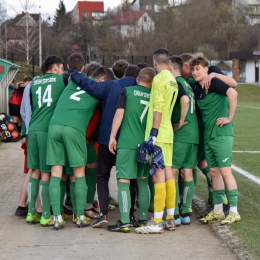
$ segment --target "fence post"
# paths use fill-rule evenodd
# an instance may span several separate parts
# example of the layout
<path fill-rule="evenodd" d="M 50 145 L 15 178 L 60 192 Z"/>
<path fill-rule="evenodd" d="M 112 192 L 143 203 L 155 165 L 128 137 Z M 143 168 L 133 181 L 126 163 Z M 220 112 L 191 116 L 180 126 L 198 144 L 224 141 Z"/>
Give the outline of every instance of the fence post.
<path fill-rule="evenodd" d="M 15 54 L 11 53 L 11 58 L 13 64 L 14 62 L 14 55 Z"/>
<path fill-rule="evenodd" d="M 32 55 L 32 75 L 34 79 L 35 75 L 35 66 L 34 68 L 35 64 L 34 55 Z"/>

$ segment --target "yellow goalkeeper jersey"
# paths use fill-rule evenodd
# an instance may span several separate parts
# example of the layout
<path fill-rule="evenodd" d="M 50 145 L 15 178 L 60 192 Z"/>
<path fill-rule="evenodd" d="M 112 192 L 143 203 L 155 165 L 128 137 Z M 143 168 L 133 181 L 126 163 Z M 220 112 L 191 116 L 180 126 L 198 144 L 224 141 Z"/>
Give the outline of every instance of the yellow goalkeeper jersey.
<path fill-rule="evenodd" d="M 154 77 L 152 85 L 150 100 L 146 126 L 145 141 L 149 137 L 153 124 L 153 113 L 158 112 L 162 113 L 162 118 L 161 123 L 159 128 L 156 142 L 167 143 L 173 143 L 173 131 L 172 127 L 171 120 L 172 111 L 176 101 L 178 94 L 178 85 L 176 81 L 171 72 L 167 70 L 163 70 L 158 74 Z"/>

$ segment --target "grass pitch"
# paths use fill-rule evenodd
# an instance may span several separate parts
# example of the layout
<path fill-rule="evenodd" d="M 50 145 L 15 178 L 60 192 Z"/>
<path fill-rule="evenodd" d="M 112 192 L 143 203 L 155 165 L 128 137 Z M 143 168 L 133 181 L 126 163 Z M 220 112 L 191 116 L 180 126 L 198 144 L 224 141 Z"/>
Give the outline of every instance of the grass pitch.
<path fill-rule="evenodd" d="M 236 89 L 238 93 L 238 104 L 234 119 L 234 123 L 235 137 L 233 151 L 243 151 L 240 153 L 233 153 L 233 164 L 243 169 L 260 178 L 260 153 L 248 153 L 248 151 L 260 151 L 260 87 L 247 84 L 240 84 Z M 259 218 L 260 214 L 260 185 L 255 183 L 244 176 L 234 171 L 232 171 L 237 181 L 239 193 L 239 210 L 242 220 L 240 223 L 231 224 L 231 227 L 235 232 L 243 241 L 243 246 L 247 247 L 253 255 L 251 256 L 255 259 L 260 259 L 260 222 Z M 206 200 L 208 196 L 206 180 L 203 175 L 199 174 L 198 178 L 198 182 L 195 193 L 200 197 Z"/>

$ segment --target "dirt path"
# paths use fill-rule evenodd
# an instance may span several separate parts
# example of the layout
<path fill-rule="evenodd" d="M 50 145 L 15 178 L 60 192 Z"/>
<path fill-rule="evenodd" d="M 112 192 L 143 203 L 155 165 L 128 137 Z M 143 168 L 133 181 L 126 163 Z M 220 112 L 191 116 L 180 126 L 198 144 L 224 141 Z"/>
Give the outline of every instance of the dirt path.
<path fill-rule="evenodd" d="M 23 153 L 19 143 L 5 144 L 0 144 L 0 201 L 1 205 L 0 210 L 0 259 L 36 260 L 47 259 L 54 260 L 59 259 L 63 260 L 70 259 L 140 259 L 201 259 L 199 260 L 208 259 L 227 259 L 231 260 L 237 258 L 229 248 L 219 239 L 216 236 L 209 226 L 199 223 L 196 217 L 192 217 L 192 221 L 191 225 L 178 227 L 176 231 L 172 232 L 165 232 L 161 235 L 144 235 L 136 234 L 133 229 L 131 233 L 125 234 L 108 232 L 105 228 L 97 229 L 90 227 L 79 229 L 75 228 L 70 219 L 66 221 L 66 226 L 63 230 L 55 231 L 50 227 L 44 228 L 39 225 L 30 225 L 25 222 L 25 219 L 20 219 L 13 215 L 18 204 L 19 192 L 23 176 Z M 111 177 L 110 188 L 112 195 L 116 197 L 117 189 L 114 172 Z M 109 215 L 109 222 L 113 224 L 119 219 L 119 210 L 117 209 Z"/>

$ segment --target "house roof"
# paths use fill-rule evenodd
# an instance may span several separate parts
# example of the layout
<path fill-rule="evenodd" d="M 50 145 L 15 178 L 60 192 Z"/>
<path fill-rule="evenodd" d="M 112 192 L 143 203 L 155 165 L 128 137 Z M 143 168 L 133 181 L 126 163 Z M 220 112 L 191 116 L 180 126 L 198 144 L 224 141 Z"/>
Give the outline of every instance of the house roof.
<path fill-rule="evenodd" d="M 3 25 L 6 23 L 7 26 L 15 26 L 23 17 L 26 13 L 22 12 L 22 14 L 19 14 L 15 17 L 4 22 Z M 37 13 L 35 14 L 29 14 L 38 24 L 39 16 L 39 12 L 37 15 Z"/>
<path fill-rule="evenodd" d="M 246 59 L 244 60 L 253 59 L 259 59 L 260 53 L 260 51 L 244 50 L 246 51 L 242 51 L 230 52 L 229 54 L 229 58 L 233 60 L 234 59 Z"/>
<path fill-rule="evenodd" d="M 135 24 L 145 12 L 146 11 L 135 11 L 137 12 L 132 11 L 130 12 L 119 12 L 113 19 L 111 23 L 113 25 L 122 25 Z"/>

